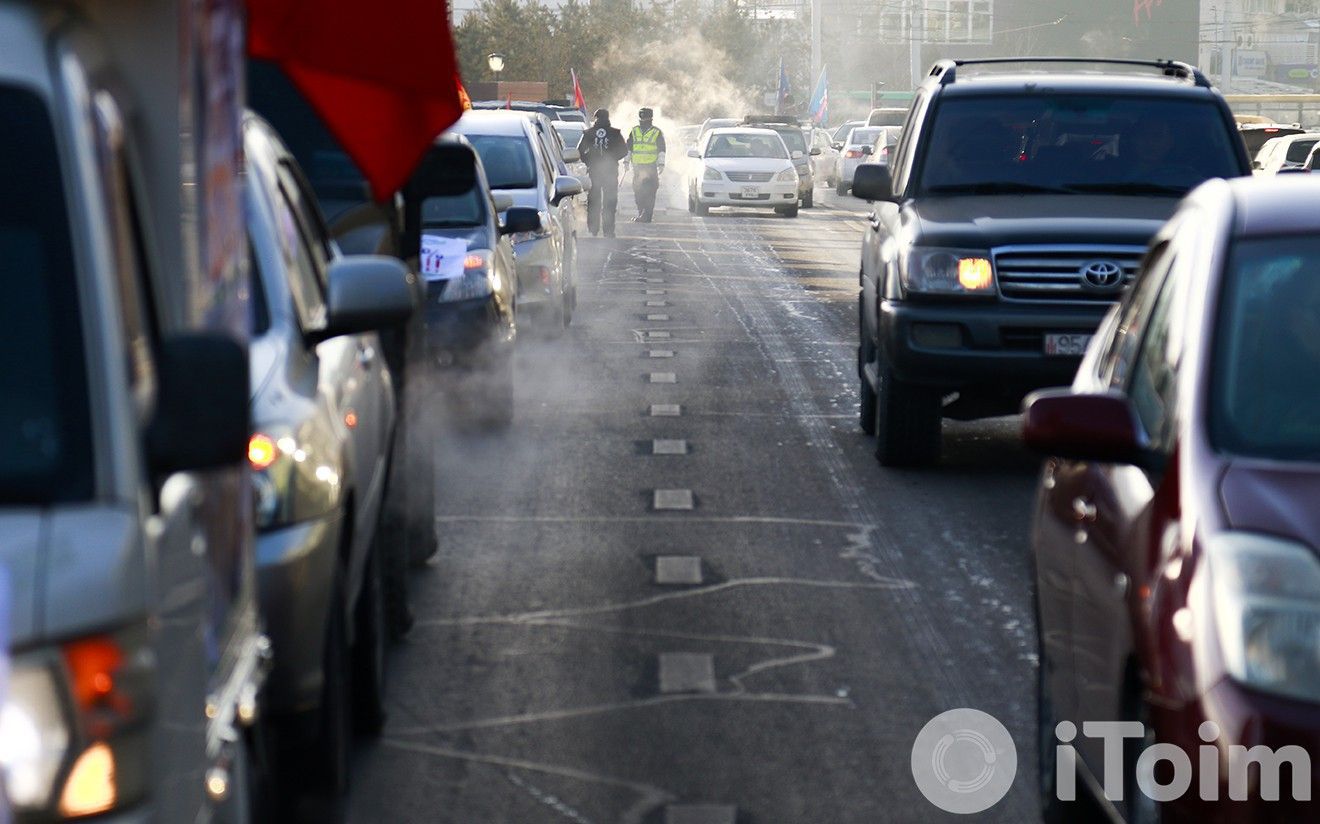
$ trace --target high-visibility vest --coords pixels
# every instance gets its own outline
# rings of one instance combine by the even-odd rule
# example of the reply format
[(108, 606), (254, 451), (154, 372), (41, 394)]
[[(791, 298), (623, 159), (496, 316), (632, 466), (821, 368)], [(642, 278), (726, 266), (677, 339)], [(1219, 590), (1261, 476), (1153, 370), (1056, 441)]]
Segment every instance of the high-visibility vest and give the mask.
[(645, 165), (655, 165), (658, 161), (658, 144), (660, 131), (656, 126), (644, 131), (638, 126), (632, 130), (630, 137), (632, 142), (631, 161), (634, 166)]

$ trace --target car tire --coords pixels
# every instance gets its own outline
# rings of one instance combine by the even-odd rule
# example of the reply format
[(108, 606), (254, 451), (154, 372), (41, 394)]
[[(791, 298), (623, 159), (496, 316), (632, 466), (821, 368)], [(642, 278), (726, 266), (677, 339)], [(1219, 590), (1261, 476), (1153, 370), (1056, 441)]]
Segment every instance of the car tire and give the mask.
[(801, 204), (802, 208), (814, 208), (814, 190), (808, 190), (806, 194), (802, 197)]
[(799, 213), (799, 207), (795, 205), (793, 206), (784, 208), (781, 213), (785, 218), (796, 218)]
[(897, 380), (888, 367), (882, 364), (876, 394), (875, 434), (877, 441), (875, 457), (885, 467), (921, 467), (935, 464), (940, 457), (942, 428), (941, 397), (937, 391)]
[[(1057, 721), (1054, 715), (1051, 699), (1046, 687), (1048, 662), (1046, 653), (1042, 644), (1038, 651), (1037, 681), (1036, 688), (1037, 699), (1038, 765), (1037, 784), (1042, 824), (1065, 824), (1084, 819), (1082, 800), (1065, 801), (1058, 798), (1057, 777), (1057, 756), (1055, 732)], [(1036, 623), (1040, 627), (1040, 615), (1037, 597), (1033, 591), (1033, 598)], [(1081, 782), (1076, 780), (1074, 785), (1079, 793), (1086, 792)]]
[(320, 705), (317, 710), (316, 732), (313, 740), (298, 748), (297, 756), (288, 760), (281, 770), (289, 782), (281, 781), (280, 786), (301, 785), (295, 816), (299, 821), (338, 824), (346, 819), (345, 803), (350, 779), (350, 758), (353, 735), (351, 677), (345, 624), (342, 574), (337, 572), (332, 590), (323, 658), (324, 677)]
[(709, 216), (710, 212), (710, 207), (706, 205), (702, 204), (698, 201), (696, 208), (696, 216), (703, 217)]
[(876, 433), (876, 417), (877, 395), (866, 376), (862, 375), (859, 382), (859, 422), (862, 433), (873, 437)]
[(353, 687), (352, 694), (354, 727), (359, 734), (378, 735), (386, 719), (385, 704), (386, 659), (388, 639), (387, 619), (384, 602), (384, 573), (380, 549), (373, 546), (367, 561), (362, 588), (355, 611), (356, 632), (352, 652)]
[(697, 214), (697, 201), (694, 193), (690, 189), (689, 191), (687, 201), (688, 212), (691, 214)]
[(836, 183), (835, 190), (836, 194), (842, 196), (848, 194), (849, 186), (841, 180)]

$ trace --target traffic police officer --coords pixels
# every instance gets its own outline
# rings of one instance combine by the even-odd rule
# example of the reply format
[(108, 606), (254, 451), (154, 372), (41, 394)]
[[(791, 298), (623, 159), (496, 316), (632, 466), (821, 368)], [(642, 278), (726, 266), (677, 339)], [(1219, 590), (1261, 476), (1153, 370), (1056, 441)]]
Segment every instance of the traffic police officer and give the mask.
[(653, 125), (653, 110), (647, 106), (639, 110), (639, 125), (633, 128), (627, 140), (630, 161), (633, 171), (633, 187), (638, 213), (635, 221), (648, 223), (652, 221), (656, 198), (659, 186), (659, 176), (663, 171), (665, 163), (665, 139), (660, 129)]

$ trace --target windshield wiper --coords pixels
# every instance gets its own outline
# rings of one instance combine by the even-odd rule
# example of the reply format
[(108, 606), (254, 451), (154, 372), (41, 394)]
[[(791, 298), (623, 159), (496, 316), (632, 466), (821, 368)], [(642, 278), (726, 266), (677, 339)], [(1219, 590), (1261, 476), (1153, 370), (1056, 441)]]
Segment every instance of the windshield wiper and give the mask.
[(1091, 193), (1134, 194), (1145, 194), (1183, 196), (1189, 191), (1188, 187), (1170, 185), (1139, 181), (1116, 181), (1103, 183), (1083, 183), (1069, 184), (1069, 188), (1077, 191)]
[(1073, 193), (1073, 189), (1069, 187), (1027, 183), (1015, 181), (983, 181), (974, 183), (948, 184), (930, 186), (925, 189), (928, 194), (977, 194), (1020, 193), (1024, 194), (1037, 193)]

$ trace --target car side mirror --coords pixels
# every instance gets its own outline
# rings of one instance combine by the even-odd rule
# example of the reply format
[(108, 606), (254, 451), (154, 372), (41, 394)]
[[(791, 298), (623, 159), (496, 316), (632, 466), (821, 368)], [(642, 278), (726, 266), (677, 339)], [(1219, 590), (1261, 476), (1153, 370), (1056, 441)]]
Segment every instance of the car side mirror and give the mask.
[(864, 145), (860, 147), (860, 153), (864, 156), (869, 156), (874, 154), (874, 150), (873, 146), (868, 145)]
[(1162, 459), (1150, 450), (1143, 436), (1133, 408), (1127, 397), (1115, 391), (1080, 395), (1065, 387), (1033, 392), (1024, 400), (1022, 432), (1026, 446), (1042, 454), (1069, 459), (1110, 463), (1125, 463), (1150, 468), (1159, 468)]
[(583, 189), (581, 182), (578, 178), (566, 175), (558, 175), (555, 180), (552, 203), (557, 206), (564, 198), (571, 197), (582, 193)]
[(830, 144), (832, 149), (836, 151), (841, 151), (843, 148), (843, 143), (835, 142)]
[(562, 154), (563, 161), (567, 163), (576, 163), (581, 161), (581, 157), (580, 153), (576, 147), (565, 147)]
[(687, 151), (687, 156), (690, 158), (698, 159), (701, 157), (700, 153), (697, 149), (693, 148)]
[(493, 194), (492, 196), (494, 207), (496, 212), (503, 213), (514, 206), (514, 200), (511, 195), (503, 194)]
[(213, 332), (193, 332), (169, 336), (162, 342), (156, 363), (158, 386), (154, 413), (146, 432), (147, 459), (153, 471), (161, 474), (217, 468), (239, 464), (244, 460), (250, 433), (250, 404), (249, 359), (244, 347), (228, 334)]
[(537, 209), (526, 207), (513, 207), (508, 209), (505, 215), (504, 222), (499, 231), (501, 235), (508, 235), (524, 233), (539, 233), (542, 229), (540, 214)]
[(857, 198), (869, 201), (894, 201), (895, 197), (892, 188), (892, 177), (887, 165), (872, 163), (864, 163), (859, 165), (854, 173), (852, 188), (852, 194)]
[(798, 160), (804, 157), (804, 153), (800, 150), (794, 150), (791, 154), (791, 158), (794, 160)]
[(1252, 168), (1256, 170), (1260, 170), (1264, 168), (1262, 163), (1258, 160), (1254, 160), (1252, 163)]
[(408, 319), (418, 306), (420, 294), (416, 277), (396, 258), (386, 256), (360, 255), (340, 258), (331, 264), (327, 273), (327, 324), (315, 337), (318, 341), (342, 335), (358, 334), (399, 325)]
[(810, 149), (810, 156), (818, 156), (822, 154), (822, 150), (818, 147), (814, 147)]

